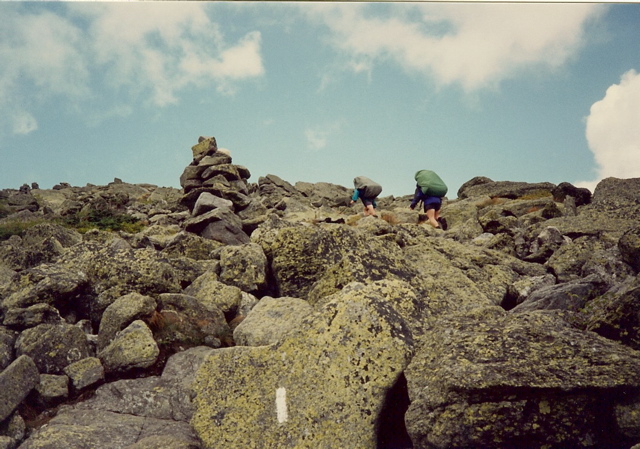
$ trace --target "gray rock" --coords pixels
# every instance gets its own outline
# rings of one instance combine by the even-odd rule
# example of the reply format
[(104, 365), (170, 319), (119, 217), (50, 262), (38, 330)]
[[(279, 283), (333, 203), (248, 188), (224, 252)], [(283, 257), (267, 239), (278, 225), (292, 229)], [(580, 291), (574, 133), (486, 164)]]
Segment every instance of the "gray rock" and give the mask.
[(531, 294), (521, 303), (512, 309), (511, 312), (515, 313), (538, 310), (558, 310), (579, 311), (592, 299), (599, 296), (606, 291), (606, 285), (596, 274), (589, 277), (568, 282), (540, 288)]
[(198, 216), (215, 209), (222, 208), (227, 208), (232, 210), (233, 206), (233, 202), (222, 198), (217, 197), (212, 194), (208, 192), (203, 192), (198, 198), (194, 206), (192, 213), (193, 216)]
[(65, 375), (41, 374), (39, 383), (35, 388), (35, 401), (41, 406), (54, 406), (65, 400), (69, 397), (69, 378)]
[(0, 422), (4, 421), (26, 397), (29, 393), (40, 382), (40, 375), (34, 361), (26, 355), (20, 356), (5, 369), (0, 374)]
[(640, 351), (640, 279), (636, 278), (633, 282), (618, 291), (610, 291), (588, 303), (584, 311), (587, 316), (585, 325), (587, 329), (605, 337), (622, 343)]
[(154, 337), (159, 345), (183, 345), (187, 347), (197, 345), (205, 345), (211, 339), (228, 342), (231, 332), (222, 310), (214, 306), (202, 303), (195, 297), (183, 294), (161, 294), (158, 299), (160, 311), (152, 321), (154, 322)]
[(49, 423), (36, 431), (20, 445), (18, 449), (83, 449), (87, 448), (98, 449), (127, 449), (132, 447), (145, 448), (144, 443), (147, 439), (152, 443), (158, 439), (166, 439), (174, 444), (177, 439), (183, 445), (173, 446), (182, 449), (192, 448), (197, 449), (201, 447), (188, 424), (183, 422), (141, 417), (114, 412), (96, 410), (64, 409), (55, 416)]
[[(640, 353), (594, 334), (578, 331), (553, 314), (537, 312), (514, 315), (493, 307), (445, 317), (435, 323), (422, 338), (418, 349), (405, 373), (411, 402), (405, 416), (407, 429), (415, 449), (478, 447), (507, 448), (526, 446), (581, 447), (588, 441), (590, 447), (614, 447), (614, 442), (630, 430), (617, 428), (613, 410), (616, 405), (629, 403), (625, 396), (634, 397), (640, 384)], [(610, 395), (615, 389), (620, 395)], [(600, 400), (605, 397), (607, 406)]]
[(68, 376), (74, 389), (78, 391), (94, 385), (104, 380), (105, 375), (103, 366), (99, 359), (95, 357), (89, 357), (70, 364), (64, 369), (64, 373)]
[(85, 333), (77, 327), (66, 323), (59, 324), (43, 324), (24, 330), (18, 338), (15, 345), (16, 355), (27, 355), (31, 357), (42, 374), (62, 374), (65, 367), (69, 364), (90, 356), (90, 349)]
[(0, 326), (0, 371), (3, 370), (10, 365), (10, 364), (14, 359), (14, 347), (15, 341), (18, 335), (17, 332), (11, 330), (6, 328), (7, 327)]
[(226, 208), (221, 209), (215, 209), (186, 221), (185, 226), (186, 231), (195, 233), (203, 237), (211, 240), (215, 240), (228, 245), (235, 245), (249, 243), (250, 240), (248, 236), (242, 229), (242, 222), (235, 214)]
[(124, 372), (139, 368), (147, 368), (155, 363), (159, 355), (159, 348), (153, 337), (152, 332), (146, 324), (140, 320), (136, 320), (119, 333), (115, 337), (108, 346), (98, 353), (98, 357), (102, 363), (106, 374), (117, 372)]
[(458, 192), (458, 197), (463, 199), (473, 197), (484, 196), (514, 199), (521, 198), (530, 198), (546, 196), (552, 197), (551, 193), (557, 186), (549, 182), (539, 183), (532, 183), (507, 181), (487, 182), (477, 182), (472, 185), (463, 185)]
[[(17, 446), (19, 442), (23, 440), (26, 433), (26, 425), (23, 418), (16, 412), (4, 421), (0, 423), (0, 435), (2, 435), (2, 444), (6, 444), (6, 449), (13, 449)], [(0, 447), (4, 447), (1, 444)]]
[(234, 340), (237, 345), (256, 346), (268, 345), (279, 341), (299, 326), (303, 319), (312, 313), (314, 309), (307, 301), (297, 298), (282, 297), (274, 298), (266, 296), (262, 298), (241, 323), (235, 329), (233, 333)]
[(215, 311), (219, 310), (228, 315), (236, 315), (242, 299), (242, 291), (237, 287), (224, 284), (218, 280), (218, 276), (213, 272), (207, 272), (200, 276), (190, 285), (184, 290), (184, 294), (195, 297), (204, 308), (211, 311)]
[(220, 281), (226, 284), (235, 286), (246, 292), (251, 292), (255, 293), (265, 288), (267, 280), (267, 259), (260, 245), (253, 243), (239, 246), (229, 246), (221, 248), (220, 253), (220, 273), (219, 277)]
[(634, 269), (636, 273), (640, 272), (640, 227), (636, 227), (629, 230), (619, 239), (618, 245), (623, 261), (627, 263)]
[(136, 320), (150, 317), (155, 310), (157, 305), (155, 300), (149, 296), (142, 295), (134, 292), (121, 297), (106, 308), (101, 320), (98, 335), (97, 348), (99, 352), (106, 347), (120, 331)]
[(61, 323), (63, 320), (56, 308), (48, 304), (35, 304), (25, 308), (12, 308), (6, 311), (3, 323), (4, 325), (13, 329), (20, 330), (46, 323)]

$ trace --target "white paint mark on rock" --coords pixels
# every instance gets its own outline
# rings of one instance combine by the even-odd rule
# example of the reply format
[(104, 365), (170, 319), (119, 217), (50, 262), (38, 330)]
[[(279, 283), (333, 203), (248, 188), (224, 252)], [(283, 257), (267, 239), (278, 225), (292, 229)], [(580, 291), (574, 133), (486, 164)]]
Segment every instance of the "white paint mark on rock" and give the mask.
[(279, 423), (283, 423), (288, 421), (288, 413), (286, 399), (286, 389), (282, 387), (276, 389), (276, 406), (277, 418)]

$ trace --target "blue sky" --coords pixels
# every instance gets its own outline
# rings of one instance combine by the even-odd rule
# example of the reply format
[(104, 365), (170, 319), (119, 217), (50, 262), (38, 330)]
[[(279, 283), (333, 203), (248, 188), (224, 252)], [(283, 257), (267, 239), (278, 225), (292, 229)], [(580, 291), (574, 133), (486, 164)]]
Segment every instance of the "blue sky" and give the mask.
[(36, 181), (44, 189), (61, 182), (105, 185), (117, 177), (126, 182), (179, 187), (179, 178), (200, 135), (216, 137), (219, 146), (231, 150), (234, 162), (250, 168), (253, 183), (270, 172), (288, 181), (329, 182), (351, 187), (354, 176), (365, 175), (383, 184), (383, 196), (412, 194), (417, 169), (435, 169), (449, 186), (449, 197), (454, 199), (461, 184), (478, 175), (499, 181), (568, 182), (593, 189), (603, 177), (640, 178), (640, 4), (572, 3), (442, 3), (152, 2), (130, 3), (70, 2), (0, 2), (0, 167), (0, 188), (16, 188)]

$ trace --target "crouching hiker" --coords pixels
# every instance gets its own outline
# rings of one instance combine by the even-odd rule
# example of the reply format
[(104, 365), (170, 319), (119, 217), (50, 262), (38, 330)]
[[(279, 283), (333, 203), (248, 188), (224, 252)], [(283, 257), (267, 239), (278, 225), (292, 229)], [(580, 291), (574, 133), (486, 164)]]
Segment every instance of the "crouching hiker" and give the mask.
[(359, 198), (364, 205), (364, 215), (377, 217), (375, 209), (377, 205), (375, 200), (382, 191), (381, 185), (364, 176), (359, 176), (354, 178), (354, 192), (350, 204), (354, 204)]
[(417, 183), (413, 201), (411, 202), (410, 209), (413, 210), (421, 200), (423, 202), (423, 206), (429, 222), (435, 228), (447, 229), (446, 222), (440, 216), (440, 211), (442, 204), (442, 199), (446, 194), (448, 189), (446, 185), (436, 173), (430, 170), (420, 170), (415, 175), (415, 179)]

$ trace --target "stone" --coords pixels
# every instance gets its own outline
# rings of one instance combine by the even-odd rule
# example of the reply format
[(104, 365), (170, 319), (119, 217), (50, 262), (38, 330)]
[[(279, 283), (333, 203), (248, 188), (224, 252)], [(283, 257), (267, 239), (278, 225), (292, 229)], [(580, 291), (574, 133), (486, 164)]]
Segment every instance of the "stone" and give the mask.
[(599, 296), (606, 291), (606, 285), (600, 277), (596, 275), (575, 280), (570, 282), (552, 285), (540, 288), (532, 293), (521, 303), (512, 309), (511, 312), (516, 313), (537, 310), (566, 310), (575, 312), (583, 309), (589, 301)]
[(193, 216), (198, 216), (215, 209), (222, 208), (233, 209), (233, 203), (232, 201), (217, 197), (209, 192), (203, 192), (198, 198), (194, 206), (192, 213)]
[(195, 233), (207, 239), (214, 240), (229, 245), (238, 245), (250, 242), (249, 236), (243, 231), (241, 220), (231, 211), (226, 208), (215, 209), (186, 221), (185, 224), (185, 231)]
[(0, 422), (5, 420), (27, 396), (32, 389), (37, 386), (40, 380), (40, 375), (34, 361), (29, 357), (25, 355), (21, 355), (0, 373)]
[(622, 260), (628, 264), (634, 269), (636, 273), (640, 272), (640, 227), (636, 227), (625, 232), (618, 242), (618, 247), (621, 254)]
[(352, 297), (346, 294), (326, 304), (322, 309), (306, 318), (298, 331), (271, 346), (222, 348), (212, 352), (200, 367), (194, 385), (196, 410), (191, 422), (205, 448), (228, 447), (264, 447), (297, 448), (343, 447), (356, 448), (374, 447), (376, 443), (376, 422), (382, 407), (385, 393), (392, 387), (408, 362), (414, 348), (411, 334), (400, 315), (381, 297), (374, 295)]
[(46, 323), (59, 323), (63, 321), (58, 310), (54, 307), (48, 304), (35, 304), (25, 308), (12, 308), (6, 311), (3, 323), (4, 325), (13, 329), (20, 330)]
[(11, 330), (3, 326), (0, 326), (0, 371), (4, 370), (14, 359), (14, 347), (15, 341), (18, 335), (17, 332)]
[(240, 305), (242, 298), (242, 291), (237, 287), (224, 284), (218, 280), (218, 276), (213, 272), (210, 271), (203, 274), (184, 290), (184, 294), (195, 297), (200, 304), (206, 309), (212, 311), (220, 310), (227, 315), (232, 316), (236, 314)]
[(554, 201), (563, 203), (568, 197), (574, 198), (574, 203), (576, 207), (586, 205), (591, 202), (591, 192), (585, 188), (578, 188), (567, 182), (562, 182), (555, 187), (552, 191)]
[(69, 378), (65, 375), (41, 374), (39, 384), (35, 387), (36, 397), (36, 401), (39, 405), (47, 407), (55, 406), (65, 400), (69, 397)]
[(314, 309), (307, 301), (297, 298), (284, 297), (274, 298), (266, 296), (262, 298), (240, 324), (235, 328), (233, 335), (235, 343), (242, 346), (261, 346), (276, 343), (298, 327), (304, 318), (311, 314)]
[(152, 297), (133, 292), (119, 298), (105, 309), (100, 324), (98, 335), (97, 348), (99, 352), (103, 349), (111, 342), (118, 332), (125, 328), (134, 321), (141, 319), (150, 317), (152, 313), (156, 310), (157, 303)]
[(35, 363), (40, 373), (47, 374), (62, 374), (65, 367), (69, 364), (90, 356), (90, 348), (85, 333), (77, 327), (66, 323), (59, 324), (43, 324), (24, 330), (18, 338), (15, 345), (16, 355), (28, 355)]
[(155, 339), (160, 346), (165, 345), (169, 346), (178, 344), (187, 347), (205, 345), (211, 339), (216, 339), (220, 342), (230, 343), (231, 332), (222, 310), (217, 307), (203, 304), (195, 297), (183, 294), (168, 294), (159, 294), (158, 301), (160, 310), (151, 321)]
[(159, 355), (159, 349), (151, 331), (145, 323), (140, 320), (136, 320), (119, 333), (115, 337), (108, 346), (98, 353), (98, 357), (104, 366), (105, 374), (117, 372), (124, 372), (139, 368), (147, 368), (155, 363)]
[[(496, 306), (443, 317), (432, 325), (420, 341), (416, 354), (405, 371), (411, 401), (404, 419), (414, 448), (491, 447), (497, 449), (519, 447), (526, 441), (526, 447), (582, 447), (587, 440), (590, 447), (613, 447), (623, 431), (611, 424), (617, 422), (613, 413), (616, 406), (627, 403), (626, 394), (634, 398), (640, 383), (640, 353), (594, 334), (581, 332), (553, 314), (537, 312), (509, 315)], [(607, 393), (615, 390), (622, 394), (612, 396)]]
[(103, 381), (105, 376), (104, 369), (99, 359), (95, 357), (89, 357), (70, 364), (64, 369), (64, 373), (68, 376), (74, 389), (79, 391)]
[(225, 284), (235, 286), (243, 291), (253, 293), (259, 292), (265, 288), (267, 283), (267, 278), (268, 262), (261, 246), (256, 243), (247, 243), (249, 244), (234, 246), (227, 246), (220, 249), (220, 269), (219, 280)]

